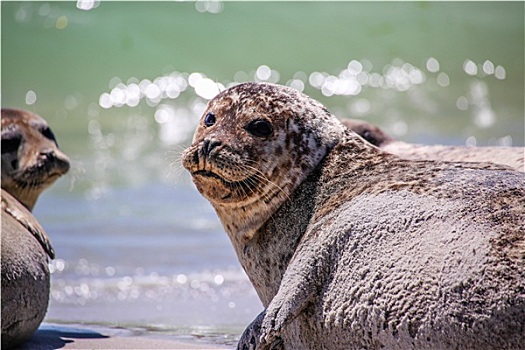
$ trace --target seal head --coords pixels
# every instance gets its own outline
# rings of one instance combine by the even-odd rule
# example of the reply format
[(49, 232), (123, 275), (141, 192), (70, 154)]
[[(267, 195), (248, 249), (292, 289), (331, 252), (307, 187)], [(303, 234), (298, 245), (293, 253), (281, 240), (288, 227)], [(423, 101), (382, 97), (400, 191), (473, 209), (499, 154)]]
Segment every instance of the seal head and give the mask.
[(238, 241), (248, 241), (254, 234), (289, 197), (297, 187), (317, 165), (344, 134), (345, 128), (326, 108), (316, 101), (291, 88), (272, 84), (243, 83), (223, 91), (209, 102), (194, 136), (193, 144), (183, 152), (182, 162), (184, 167), (191, 172), (196, 187), (213, 205), (231, 239)]
[(70, 165), (68, 157), (59, 149), (54, 135), (44, 119), (37, 115), (26, 111), (15, 109), (1, 109), (1, 154), (1, 187), (15, 197), (28, 209), (32, 210), (40, 193), (51, 185), (69, 170)]

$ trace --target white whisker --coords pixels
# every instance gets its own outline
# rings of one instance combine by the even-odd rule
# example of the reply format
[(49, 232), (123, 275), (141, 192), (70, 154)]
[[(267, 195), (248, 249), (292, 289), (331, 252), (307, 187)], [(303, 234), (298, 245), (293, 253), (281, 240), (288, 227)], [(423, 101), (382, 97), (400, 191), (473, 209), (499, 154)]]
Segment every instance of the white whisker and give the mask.
[(181, 145), (175, 145), (174, 148), (166, 152), (165, 158), (168, 163), (168, 171), (167, 178), (173, 178), (175, 182), (179, 182), (186, 170), (182, 164), (182, 154), (186, 148)]

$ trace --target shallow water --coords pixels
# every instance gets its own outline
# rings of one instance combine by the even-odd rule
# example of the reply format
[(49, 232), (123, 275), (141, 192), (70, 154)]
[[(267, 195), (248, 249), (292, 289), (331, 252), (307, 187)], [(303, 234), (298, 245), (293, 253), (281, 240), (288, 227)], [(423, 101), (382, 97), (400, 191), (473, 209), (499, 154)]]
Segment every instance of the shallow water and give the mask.
[(188, 142), (208, 99), (234, 82), (257, 80), (290, 85), (322, 101), (336, 116), (366, 119), (381, 126), (392, 136), (413, 143), (524, 146), (524, 3), (469, 2), (381, 3), (351, 2), (257, 3), (247, 2), (67, 2), (2, 2), (2, 105), (35, 111), (49, 121), (63, 150), (72, 158), (72, 171), (41, 197), (34, 212), (49, 234), (58, 256), (50, 265), (53, 272), (51, 300), (46, 320), (55, 323), (81, 323), (122, 326), (170, 334), (203, 336), (230, 344), (262, 307), (238, 263), (235, 254), (210, 205), (197, 192), (179, 164), (179, 154)]
[[(210, 205), (190, 186), (158, 183), (150, 183), (136, 188), (115, 189), (98, 200), (84, 200), (81, 205), (75, 197), (48, 196), (35, 212), (36, 217), (47, 218), (46, 230), (51, 233), (57, 257), (51, 264), (52, 278), (51, 302), (46, 318), (47, 322), (102, 324), (108, 326), (128, 327), (158, 332), (165, 334), (204, 336), (220, 342), (230, 343), (262, 309), (260, 302), (236, 259), (235, 254)], [(70, 212), (56, 216), (56, 208), (71, 208)]]

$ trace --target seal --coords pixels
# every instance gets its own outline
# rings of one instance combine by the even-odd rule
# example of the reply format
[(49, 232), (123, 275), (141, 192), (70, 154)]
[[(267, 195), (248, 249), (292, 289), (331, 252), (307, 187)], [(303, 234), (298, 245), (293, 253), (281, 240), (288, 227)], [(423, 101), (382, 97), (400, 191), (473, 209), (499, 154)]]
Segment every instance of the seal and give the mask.
[(378, 127), (365, 121), (352, 119), (343, 119), (342, 122), (345, 126), (355, 132), (369, 142), (385, 151), (396, 155), (404, 159), (423, 160), (437, 160), (457, 162), (490, 162), (498, 164), (506, 165), (517, 171), (525, 172), (525, 147), (472, 147), (460, 146), (428, 145), (412, 144), (397, 140), (395, 140)]
[(50, 277), (48, 265), (49, 258), (54, 258), (54, 251), (46, 233), (30, 212), (41, 192), (69, 169), (69, 160), (58, 148), (55, 138), (44, 120), (35, 114), (20, 110), (2, 109), (2, 188), (1, 192), (2, 214), (1, 259), (1, 296), (2, 348), (11, 348), (20, 344), (31, 336), (41, 323), (47, 311), (50, 287)]
[(8, 349), (17, 346), (29, 338), (36, 330), (44, 318), (48, 305), (50, 286), (50, 276), (48, 266), (48, 257), (54, 258), (54, 251), (45, 232), (38, 222), (25, 207), (7, 192), (3, 189), (1, 193), (2, 213), (1, 282), (2, 292), (1, 296), (2, 342), (2, 348)]
[[(337, 142), (339, 136), (345, 129), (337, 120), (325, 116), (324, 107), (318, 103), (307, 109), (302, 106), (303, 101), (297, 97), (294, 90), (284, 90), (274, 95), (261, 95), (256, 99), (250, 99), (263, 87), (267, 87), (271, 85), (243, 85), (245, 89), (234, 89), (225, 97), (212, 101), (196, 132), (193, 145), (183, 154), (183, 164), (192, 174), (197, 188), (214, 206), (225, 228), (237, 242), (241, 243), (249, 240), (263, 223), (267, 221), (274, 212), (304, 179), (309, 169), (313, 168)], [(294, 119), (289, 116), (291, 103), (298, 112), (308, 113), (312, 118), (305, 118), (304, 123), (294, 123)], [(242, 105), (242, 109), (232, 111), (231, 106)], [(274, 115), (268, 115), (268, 109), (274, 110)], [(218, 129), (219, 133), (206, 134)], [(315, 133), (309, 130), (323, 130)], [(237, 215), (230, 215), (234, 209)], [(270, 89), (263, 90), (269, 93)]]
[(39, 195), (69, 170), (70, 165), (68, 157), (59, 149), (54, 135), (44, 119), (33, 113), (23, 110), (2, 108), (1, 112), (2, 148), (1, 187), (16, 198), (31, 211), (34, 206)]
[(380, 150), (347, 129), (320, 103), (288, 87), (259, 83), (244, 83), (229, 88), (210, 100), (190, 145), (182, 154), (182, 165), (191, 172), (196, 188), (213, 204), (240, 261), (266, 309), (246, 328), (238, 344), (238, 349), (385, 349), (481, 349), (496, 348), (517, 349), (525, 347), (525, 241), (524, 222), (525, 174), (489, 163), (455, 163), (404, 160)]

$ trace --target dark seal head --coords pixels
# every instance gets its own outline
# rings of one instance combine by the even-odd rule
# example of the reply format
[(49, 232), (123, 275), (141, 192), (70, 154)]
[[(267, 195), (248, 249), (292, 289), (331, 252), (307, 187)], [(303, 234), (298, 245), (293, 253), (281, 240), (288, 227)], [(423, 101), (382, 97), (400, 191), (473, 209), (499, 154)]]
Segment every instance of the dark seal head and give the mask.
[(11, 109), (1, 108), (1, 150), (2, 154), (1, 173), (1, 187), (15, 197), (27, 208), (31, 211), (41, 193), (69, 170), (70, 165), (68, 157), (59, 149), (54, 135), (44, 119), (33, 113), (17, 109)]
[(372, 124), (365, 121), (354, 119), (342, 119), (341, 121), (343, 125), (365, 139), (368, 142), (375, 146), (380, 147), (389, 143), (395, 140), (378, 127)]
[(212, 203), (231, 239), (238, 241), (249, 240), (325, 156), (330, 148), (336, 144), (344, 132), (344, 127), (319, 103), (291, 88), (270, 84), (242, 83), (222, 92), (210, 101), (195, 133), (193, 143), (183, 154), (183, 166), (191, 172), (195, 186)]

